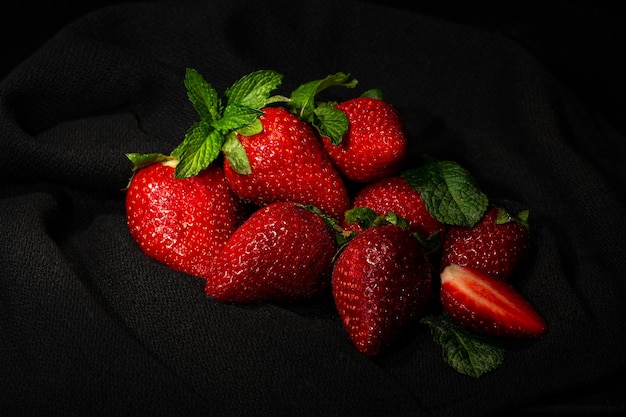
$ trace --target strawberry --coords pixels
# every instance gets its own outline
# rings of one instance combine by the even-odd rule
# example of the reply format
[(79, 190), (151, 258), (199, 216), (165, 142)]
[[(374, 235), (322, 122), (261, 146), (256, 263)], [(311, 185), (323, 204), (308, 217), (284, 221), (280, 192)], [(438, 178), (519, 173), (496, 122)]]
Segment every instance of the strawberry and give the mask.
[(318, 96), (322, 91), (334, 86), (354, 88), (359, 82), (349, 74), (337, 73), (301, 85), (293, 91), (286, 105), (291, 112), (314, 127), (321, 136), (324, 149), (344, 178), (359, 183), (372, 182), (385, 177), (397, 174), (403, 166), (408, 150), (408, 133), (397, 109), (389, 103), (382, 100), (382, 92), (376, 88), (368, 90), (358, 97), (339, 102), (326, 102), (318, 101)]
[(337, 104), (335, 108), (343, 112), (348, 120), (348, 129), (341, 139), (340, 143), (335, 143), (327, 136), (322, 136), (323, 147), (340, 171), (347, 179), (357, 182), (372, 182), (398, 173), (404, 164), (408, 148), (408, 138), (405, 126), (397, 110), (390, 104), (380, 99), (369, 97), (357, 97)]
[(283, 302), (288, 304), (320, 295), (330, 284), (333, 258), (336, 252), (336, 242), (333, 234), (321, 216), (290, 202), (275, 202), (258, 209), (232, 235), (211, 267), (205, 288), (206, 294), (219, 302), (236, 303)]
[(535, 338), (544, 334), (547, 328), (545, 321), (525, 298), (507, 282), (471, 267), (461, 266), (452, 263), (446, 267), (441, 274), (441, 283), (440, 298), (444, 311), (458, 324), (479, 333), (498, 337), (521, 338)]
[(526, 221), (527, 211), (521, 212), (518, 217), (512, 217), (505, 209), (494, 206), (490, 206), (480, 220), (473, 227), (457, 226), (448, 227), (442, 249), (441, 270), (451, 264), (474, 267), (488, 274), (508, 281), (527, 252), (529, 244), (529, 235)]
[(431, 265), (423, 248), (407, 229), (391, 224), (385, 224), (366, 229), (351, 239), (339, 254), (334, 267), (332, 277), (332, 291), (336, 306), (344, 327), (357, 350), (368, 356), (377, 355), (387, 348), (408, 324), (417, 318), (427, 306), (431, 294), (432, 278)]
[[(367, 207), (371, 209), (379, 216), (392, 212), (409, 222), (411, 231), (417, 233), (424, 241), (435, 234), (442, 236), (445, 230), (445, 225), (431, 215), (427, 209), (421, 195), (407, 183), (403, 176), (391, 176), (366, 185), (356, 194), (352, 201), (352, 208), (359, 207)], [(342, 225), (345, 229), (359, 232), (363, 229), (359, 222), (348, 223), (344, 217)]]
[(231, 191), (226, 182), (222, 168), (218, 165), (212, 164), (197, 175), (186, 178), (175, 178), (175, 167), (178, 161), (174, 159), (170, 159), (165, 162), (157, 162), (138, 167), (131, 179), (126, 190), (125, 205), (128, 226), (131, 235), (145, 254), (174, 269), (194, 275), (201, 278), (206, 278), (212, 261), (221, 250), (230, 236), (244, 219), (244, 206), (242, 201)]
[(315, 206), (327, 214), (339, 219), (349, 207), (349, 196), (344, 182), (324, 152), (315, 131), (305, 122), (281, 107), (265, 107), (259, 119), (263, 130), (248, 137), (238, 133), (237, 138), (246, 153), (250, 168), (250, 173), (240, 173), (233, 167), (229, 158), (224, 158), (224, 169), (227, 180), (233, 191), (243, 199), (261, 206), (278, 201), (286, 201)]

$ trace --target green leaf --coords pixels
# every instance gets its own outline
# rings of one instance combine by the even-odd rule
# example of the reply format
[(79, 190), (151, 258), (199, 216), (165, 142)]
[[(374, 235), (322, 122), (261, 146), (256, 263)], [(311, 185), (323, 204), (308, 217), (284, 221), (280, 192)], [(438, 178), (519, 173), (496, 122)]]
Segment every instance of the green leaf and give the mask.
[(339, 145), (348, 129), (349, 125), (349, 121), (346, 115), (342, 111), (332, 107), (326, 106), (314, 108), (314, 112), (316, 117), (313, 123), (314, 125), (322, 136), (328, 137), (333, 145)]
[(392, 224), (407, 229), (410, 227), (410, 223), (405, 219), (393, 212), (389, 212), (382, 215), (377, 215), (375, 211), (368, 207), (363, 206), (359, 206), (347, 210), (344, 214), (345, 219), (347, 224), (353, 224), (357, 223), (364, 229), (386, 224)]
[(187, 94), (190, 101), (201, 119), (209, 121), (220, 117), (220, 102), (218, 94), (214, 88), (196, 71), (187, 67), (184, 82), (184, 84), (187, 90)]
[(435, 342), (441, 346), (444, 361), (459, 373), (477, 378), (488, 372), (495, 370), (504, 362), (505, 350), (487, 338), (479, 336), (461, 327), (455, 323), (446, 315), (423, 317), (420, 322), (429, 326)]
[(176, 168), (175, 177), (182, 178), (193, 176), (210, 165), (218, 156), (225, 139), (223, 134), (217, 130), (211, 128), (209, 124), (204, 121), (200, 121), (193, 124), (187, 132), (184, 141), (171, 153), (179, 158), (179, 162)]
[(333, 217), (328, 215), (315, 206), (310, 204), (305, 205), (297, 203), (297, 205), (321, 217), (327, 226), (333, 233), (337, 244), (339, 249), (335, 256), (337, 256), (341, 250), (353, 237), (357, 235), (357, 232), (354, 232), (343, 229), (340, 223)]
[(429, 159), (426, 163), (418, 167), (406, 170), (401, 173), (409, 185), (419, 192), (430, 214), (443, 223), (453, 225), (471, 227), (481, 219), (487, 208), (488, 198), (480, 189), (476, 181), (469, 172), (454, 161), (441, 161)]
[(211, 126), (215, 129), (225, 134), (231, 131), (242, 128), (255, 122), (262, 113), (260, 110), (249, 107), (231, 103), (227, 105), (221, 118), (211, 122)]
[(249, 124), (238, 129), (237, 128), (237, 133), (238, 133), (244, 136), (251, 136), (259, 133), (263, 131), (263, 126), (260, 120), (256, 119), (255, 121), (250, 124)]
[(380, 216), (382, 220), (383, 220), (385, 224), (392, 224), (400, 227), (405, 229), (409, 229), (410, 227), (410, 223), (406, 220), (400, 216), (399, 216), (394, 212), (390, 212), (382, 216)]
[(283, 75), (277, 72), (270, 70), (259, 70), (244, 76), (234, 83), (231, 87), (227, 89), (224, 95), (227, 105), (237, 105), (249, 107), (255, 109), (260, 109), (265, 106), (271, 92), (277, 88), (282, 83)]
[(222, 151), (225, 157), (234, 171), (240, 174), (247, 175), (251, 173), (251, 167), (246, 153), (241, 143), (238, 139), (236, 133), (233, 132), (228, 134), (222, 148)]
[(505, 224), (511, 222), (516, 222), (522, 224), (527, 230), (529, 227), (528, 219), (529, 217), (529, 210), (523, 210), (519, 212), (515, 215), (510, 214), (507, 210), (499, 206), (495, 223), (498, 224)]
[(373, 209), (366, 207), (354, 207), (354, 208), (347, 210), (344, 214), (345, 219), (347, 224), (353, 224), (358, 223), (361, 227), (365, 229), (371, 227), (378, 216)]
[(294, 114), (298, 114), (300, 118), (310, 123), (313, 123), (313, 111), (316, 106), (315, 98), (321, 91), (334, 86), (341, 86), (347, 88), (354, 88), (359, 82), (348, 73), (339, 72), (329, 75), (322, 79), (311, 81), (301, 85), (293, 91), (290, 97), (291, 101), (286, 105)]
[(375, 98), (373, 99), (383, 100), (383, 94), (381, 90), (379, 89), (371, 89), (366, 91), (360, 96), (362, 97)]
[(145, 154), (137, 153), (127, 153), (126, 155), (129, 160), (133, 163), (133, 171), (136, 171), (146, 166), (150, 165), (154, 163), (163, 162), (174, 159), (176, 159), (171, 156), (166, 155), (158, 153), (149, 153)]

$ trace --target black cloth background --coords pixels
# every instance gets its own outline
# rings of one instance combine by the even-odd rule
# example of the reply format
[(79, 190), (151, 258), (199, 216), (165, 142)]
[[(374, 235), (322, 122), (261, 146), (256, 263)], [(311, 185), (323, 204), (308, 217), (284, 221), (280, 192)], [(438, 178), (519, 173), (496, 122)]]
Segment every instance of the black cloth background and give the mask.
[[(131, 416), (261, 415), (452, 416), (521, 415), (568, 411), (624, 412), (626, 405), (611, 394), (624, 392), (626, 325), (625, 243), (626, 209), (624, 200), (626, 140), (614, 114), (605, 115), (586, 102), (522, 45), (501, 34), (410, 10), (358, 1), (158, 2), (123, 3), (99, 9), (71, 22), (6, 75), (0, 84), (0, 415)], [(158, 264), (141, 253), (126, 230), (122, 189), (131, 174), (125, 152), (170, 152), (196, 117), (181, 84), (186, 66), (195, 68), (221, 92), (242, 75), (258, 69), (274, 69), (286, 75), (281, 90), (287, 93), (302, 82), (339, 71), (350, 72), (360, 80), (357, 90), (379, 87), (404, 116), (411, 134), (413, 156), (425, 153), (464, 164), (490, 197), (514, 200), (530, 207), (534, 234), (531, 257), (518, 287), (547, 319), (550, 331), (539, 340), (511, 344), (502, 367), (478, 379), (457, 374), (445, 364), (427, 329), (419, 325), (386, 355), (369, 360), (356, 352), (345, 335), (330, 299), (289, 307), (270, 304), (243, 307), (217, 304), (203, 294), (201, 281)]]

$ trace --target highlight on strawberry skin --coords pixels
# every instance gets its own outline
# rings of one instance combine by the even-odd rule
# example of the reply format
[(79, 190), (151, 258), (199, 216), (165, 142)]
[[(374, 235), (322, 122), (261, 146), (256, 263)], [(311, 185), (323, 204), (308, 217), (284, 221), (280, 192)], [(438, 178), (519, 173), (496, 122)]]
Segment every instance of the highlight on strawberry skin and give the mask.
[(458, 324), (475, 332), (492, 336), (525, 339), (539, 338), (547, 331), (547, 325), (544, 319), (524, 297), (512, 286), (507, 282), (470, 267), (451, 264), (445, 268), (441, 274), (441, 286), (440, 297), (444, 311)]

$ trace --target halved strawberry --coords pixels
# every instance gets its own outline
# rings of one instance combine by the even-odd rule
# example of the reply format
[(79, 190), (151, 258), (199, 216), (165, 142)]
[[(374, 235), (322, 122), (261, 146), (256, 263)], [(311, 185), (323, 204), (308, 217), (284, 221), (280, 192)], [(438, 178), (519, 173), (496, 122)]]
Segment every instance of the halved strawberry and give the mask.
[(547, 328), (546, 322), (533, 307), (517, 290), (504, 280), (488, 275), (474, 268), (451, 264), (445, 268), (441, 274), (441, 286), (440, 297), (444, 311), (457, 323), (478, 333), (501, 337), (520, 338), (536, 338), (544, 334)]
[(155, 162), (139, 168), (132, 177), (126, 192), (125, 203), (128, 227), (131, 235), (145, 254), (174, 269), (203, 278), (207, 277), (210, 265), (225, 244), (227, 240), (244, 219), (245, 214), (243, 202), (232, 192), (226, 183), (223, 171), (219, 165), (213, 164), (196, 175), (185, 178), (175, 178), (176, 159), (170, 159), (165, 162)]
[(413, 236), (409, 230), (392, 224), (387, 224), (369, 228), (358, 234), (345, 246), (336, 261), (332, 276), (332, 291), (336, 306), (344, 327), (357, 350), (368, 356), (374, 356), (388, 348), (406, 326), (419, 317), (429, 302), (432, 284), (432, 269), (424, 249)]
[(275, 202), (257, 210), (244, 222), (230, 238), (211, 267), (205, 288), (206, 294), (218, 301), (239, 304), (248, 303), (271, 302), (292, 303), (320, 295), (330, 284), (332, 261), (337, 249), (334, 235), (323, 219), (317, 214), (291, 202)]

